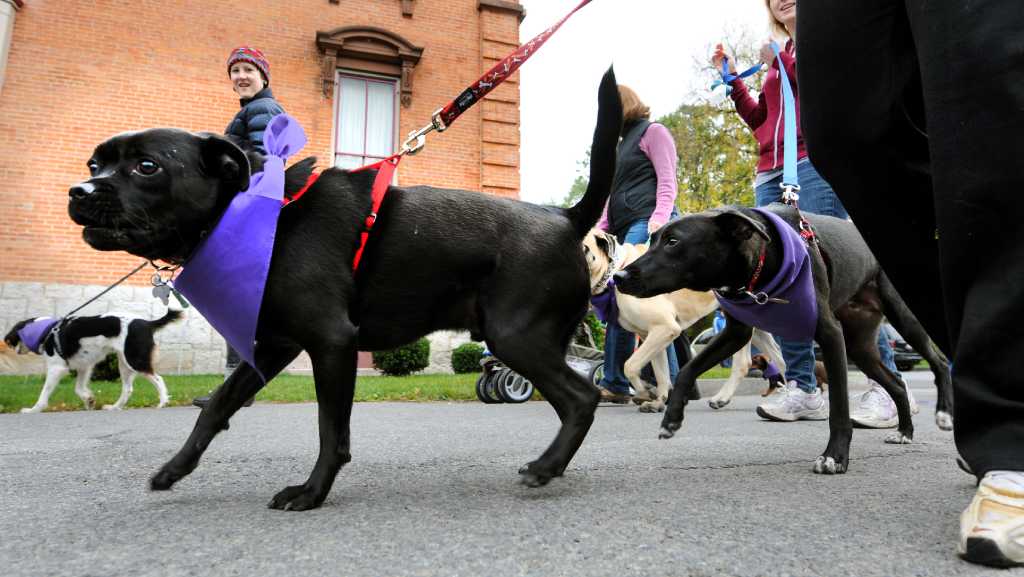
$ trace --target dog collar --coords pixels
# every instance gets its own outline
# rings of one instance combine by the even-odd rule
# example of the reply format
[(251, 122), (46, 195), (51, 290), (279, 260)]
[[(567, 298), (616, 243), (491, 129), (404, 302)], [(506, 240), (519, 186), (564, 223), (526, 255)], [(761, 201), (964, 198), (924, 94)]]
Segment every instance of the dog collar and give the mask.
[(252, 176), (249, 189), (236, 195), (216, 226), (184, 264), (183, 269), (173, 284), (238, 353), (265, 380), (255, 363), (256, 330), (274, 245), (279, 216), (283, 206), (285, 179), (284, 163), (287, 158), (302, 149), (306, 143), (306, 135), (299, 123), (285, 113), (272, 118), (264, 134), (264, 147), (268, 154), (262, 171)]
[(41, 347), (47, 337), (58, 323), (59, 319), (48, 317), (41, 317), (21, 328), (17, 333), (21, 341), (28, 349), (37, 354), (41, 354)]
[(614, 287), (613, 276), (621, 267), (624, 257), (621, 250), (621, 244), (615, 239), (611, 237), (612, 245), (611, 249), (612, 253), (609, 262), (609, 266), (605, 273), (591, 288), (591, 292), (592, 296), (599, 295), (608, 291)]

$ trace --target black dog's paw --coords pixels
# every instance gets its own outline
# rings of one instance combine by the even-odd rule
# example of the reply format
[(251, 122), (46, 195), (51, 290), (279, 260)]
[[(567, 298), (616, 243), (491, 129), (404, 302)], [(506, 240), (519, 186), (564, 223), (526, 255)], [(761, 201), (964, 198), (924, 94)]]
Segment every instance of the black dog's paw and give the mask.
[(534, 488), (546, 485), (555, 477), (559, 477), (563, 475), (563, 470), (558, 470), (550, 471), (539, 465), (536, 460), (525, 465), (519, 469), (520, 479), (520, 483), (528, 487)]
[(829, 475), (836, 474), (842, 474), (846, 472), (848, 465), (847, 459), (837, 458), (830, 456), (822, 455), (817, 458), (813, 466), (813, 472), (817, 474), (825, 474)]
[(175, 483), (185, 476), (184, 475), (172, 472), (166, 468), (163, 468), (152, 476), (149, 483), (150, 490), (159, 491), (170, 490)]
[(672, 438), (681, 427), (681, 421), (672, 421), (666, 416), (662, 423), (659, 433), (659, 439), (667, 439)]
[(913, 441), (913, 432), (896, 431), (888, 435), (883, 441), (888, 444), (911, 444)]
[(325, 499), (326, 495), (319, 491), (305, 485), (299, 485), (297, 486), (289, 486), (277, 493), (268, 504), (268, 508), (289, 511), (301, 511), (313, 509), (320, 507)]

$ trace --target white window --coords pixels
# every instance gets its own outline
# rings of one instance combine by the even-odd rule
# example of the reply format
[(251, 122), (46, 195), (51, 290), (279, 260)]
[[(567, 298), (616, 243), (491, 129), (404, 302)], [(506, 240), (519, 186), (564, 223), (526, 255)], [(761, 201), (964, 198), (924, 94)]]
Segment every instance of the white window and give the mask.
[(375, 162), (391, 155), (395, 152), (397, 111), (396, 105), (398, 88), (397, 79), (383, 77), (365, 76), (338, 72), (335, 118), (335, 166), (343, 168), (354, 168)]

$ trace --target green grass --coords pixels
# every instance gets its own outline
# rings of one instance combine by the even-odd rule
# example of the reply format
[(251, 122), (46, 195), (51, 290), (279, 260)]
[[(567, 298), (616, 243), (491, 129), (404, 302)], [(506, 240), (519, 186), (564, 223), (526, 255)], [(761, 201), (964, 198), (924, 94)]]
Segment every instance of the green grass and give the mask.
[[(475, 384), (478, 373), (456, 375), (437, 374), (400, 377), (370, 376), (357, 378), (355, 397), (356, 402), (377, 401), (476, 401)], [(0, 376), (0, 413), (16, 412), (35, 403), (43, 384), (43, 375), (25, 376)], [(292, 403), (316, 401), (312, 376), (282, 375), (274, 379), (256, 396), (258, 402)], [(188, 376), (164, 376), (171, 397), (170, 406), (189, 405), (194, 397), (205, 395), (222, 383), (222, 377), (218, 375), (192, 375)], [(63, 411), (82, 410), (83, 404), (75, 394), (73, 377), (65, 377), (51, 396), (48, 411)], [(156, 407), (158, 398), (153, 386), (141, 376), (135, 380), (133, 393), (127, 407)], [(105, 381), (93, 381), (90, 385), (99, 406), (114, 403), (120, 394), (120, 383)], [(717, 367), (702, 376), (706, 378), (726, 378), (729, 370)]]

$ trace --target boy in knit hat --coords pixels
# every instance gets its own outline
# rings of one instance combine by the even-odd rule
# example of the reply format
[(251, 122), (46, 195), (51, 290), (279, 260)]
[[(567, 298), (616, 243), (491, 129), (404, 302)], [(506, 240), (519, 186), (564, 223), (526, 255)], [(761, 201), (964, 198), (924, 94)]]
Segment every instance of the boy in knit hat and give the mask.
[[(263, 53), (258, 49), (246, 46), (233, 49), (227, 61), (227, 70), (233, 89), (239, 95), (241, 108), (229, 124), (224, 134), (244, 150), (256, 150), (265, 155), (263, 140), (264, 131), (273, 117), (285, 111), (275, 99), (269, 87), (270, 75), (270, 65)], [(240, 364), (241, 360), (237, 352), (227, 345), (227, 356), (225, 373), (230, 374)], [(209, 400), (210, 394), (193, 399), (193, 404), (203, 408)], [(244, 406), (252, 405), (253, 399), (249, 399)]]
[(227, 61), (227, 70), (233, 89), (239, 95), (241, 108), (226, 129), (225, 134), (244, 149), (255, 149), (263, 153), (263, 132), (273, 117), (285, 111), (275, 99), (270, 88), (270, 65), (263, 53), (258, 49), (246, 46), (233, 49)]

